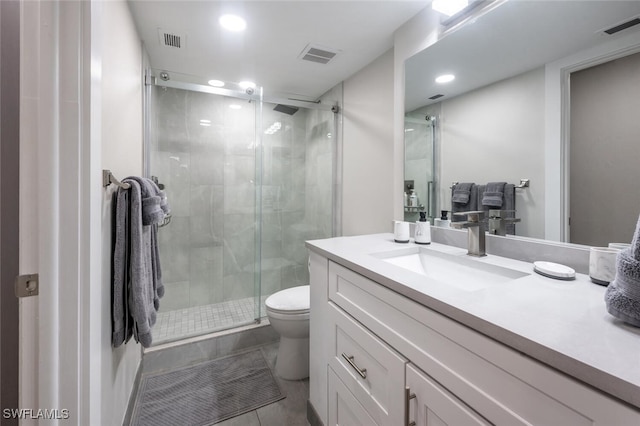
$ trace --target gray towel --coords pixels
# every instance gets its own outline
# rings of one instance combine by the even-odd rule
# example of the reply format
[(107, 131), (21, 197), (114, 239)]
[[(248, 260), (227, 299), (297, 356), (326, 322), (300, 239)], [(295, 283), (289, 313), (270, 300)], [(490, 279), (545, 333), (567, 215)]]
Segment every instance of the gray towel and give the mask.
[(130, 316), (127, 299), (128, 291), (128, 276), (129, 254), (128, 250), (129, 220), (129, 211), (128, 207), (129, 203), (128, 191), (123, 189), (118, 189), (113, 198), (113, 216), (115, 221), (112, 225), (112, 292), (111, 296), (112, 308), (112, 343), (113, 347), (118, 347), (130, 339), (132, 335)]
[(471, 190), (474, 185), (473, 183), (458, 183), (452, 187), (452, 203), (462, 204), (466, 206), (471, 198)]
[[(516, 201), (515, 192), (516, 194), (515, 184), (506, 184), (504, 188), (504, 203), (502, 207), (503, 210), (509, 210), (510, 212), (505, 214), (506, 218), (516, 218), (516, 208), (515, 199)], [(506, 227), (506, 234), (516, 235), (516, 223), (508, 223)]]
[(115, 221), (113, 234), (112, 287), (112, 345), (118, 347), (132, 336), (145, 347), (149, 347), (152, 342), (151, 328), (155, 323), (160, 298), (164, 295), (158, 249), (157, 234), (158, 225), (170, 210), (165, 194), (149, 179), (137, 177), (128, 177), (122, 181), (131, 185), (129, 190), (118, 189), (114, 210)]
[(507, 182), (489, 182), (486, 186), (482, 196), (481, 204), (484, 206), (495, 207), (502, 207), (504, 199), (504, 188)]
[(126, 178), (137, 181), (140, 186), (142, 201), (142, 225), (151, 227), (151, 249), (152, 255), (151, 259), (152, 265), (152, 279), (155, 297), (154, 302), (156, 309), (159, 309), (159, 299), (163, 297), (165, 290), (162, 281), (162, 277), (157, 239), (157, 233), (158, 225), (162, 223), (166, 215), (170, 213), (170, 210), (166, 195), (157, 185), (153, 180), (146, 178), (133, 176)]
[(147, 226), (154, 224), (160, 224), (164, 220), (165, 214), (169, 212), (166, 196), (151, 179), (132, 176), (125, 179), (136, 180), (140, 186), (142, 201), (142, 217), (143, 225)]
[(122, 181), (130, 184), (130, 234), (129, 238), (130, 250), (129, 276), (130, 280), (128, 296), (128, 302), (134, 322), (133, 333), (136, 340), (141, 343), (143, 347), (149, 347), (152, 342), (151, 328), (156, 322), (155, 286), (153, 280), (154, 276), (152, 256), (152, 226), (143, 226), (143, 211), (144, 205), (141, 193), (141, 186), (137, 180), (128, 178)]
[[(460, 183), (452, 186), (452, 198), (451, 221), (454, 222), (463, 221), (467, 220), (466, 217), (453, 214), (458, 212), (473, 211), (477, 210), (478, 205), (477, 202), (478, 187), (473, 183)], [(469, 193), (467, 203), (455, 202), (453, 198), (460, 199), (465, 199), (464, 194), (468, 191)], [(458, 195), (456, 198), (456, 191), (458, 191)]]
[[(503, 199), (504, 201), (499, 210), (509, 210), (510, 212), (501, 213), (503, 218), (516, 218), (515, 212), (516, 208), (515, 201), (515, 185), (506, 183), (504, 186)], [(489, 210), (494, 210), (497, 208), (483, 205), (482, 200), (486, 191), (486, 187), (489, 185), (476, 185), (478, 193), (478, 210), (484, 210), (484, 215), (483, 220), (485, 223), (485, 229), (488, 229)], [(516, 235), (516, 223), (508, 223), (506, 226), (506, 234)]]
[(621, 251), (617, 256), (616, 261), (616, 277), (607, 288), (605, 295), (605, 301), (608, 312), (614, 316), (633, 326), (640, 327), (640, 216), (639, 218), (630, 248)]

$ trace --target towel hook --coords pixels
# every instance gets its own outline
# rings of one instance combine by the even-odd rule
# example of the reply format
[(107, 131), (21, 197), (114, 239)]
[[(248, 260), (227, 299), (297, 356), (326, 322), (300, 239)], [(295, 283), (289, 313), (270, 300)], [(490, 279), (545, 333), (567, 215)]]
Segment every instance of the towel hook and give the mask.
[(103, 187), (106, 187), (110, 185), (110, 184), (114, 184), (123, 189), (128, 189), (130, 188), (130, 184), (121, 182), (113, 176), (113, 175), (110, 170), (104, 169), (103, 170)]

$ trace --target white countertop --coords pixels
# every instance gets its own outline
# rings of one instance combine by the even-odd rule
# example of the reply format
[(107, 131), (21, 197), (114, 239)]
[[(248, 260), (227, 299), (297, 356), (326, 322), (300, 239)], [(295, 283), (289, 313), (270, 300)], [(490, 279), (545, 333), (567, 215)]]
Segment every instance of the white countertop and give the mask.
[[(605, 287), (593, 284), (587, 275), (577, 273), (575, 280), (565, 281), (548, 278), (533, 272), (533, 264), (503, 257), (489, 255), (475, 260), (519, 270), (530, 274), (506, 283), (471, 291), (466, 291), (431, 280), (425, 276), (386, 262), (372, 254), (405, 249), (415, 243), (399, 244), (393, 241), (392, 233), (307, 241), (308, 248), (381, 284), (386, 287), (463, 324), (556, 369), (634, 406), (640, 408), (640, 328), (629, 326), (607, 313), (604, 298)], [(466, 250), (433, 242), (428, 249), (454, 254), (464, 254)]]

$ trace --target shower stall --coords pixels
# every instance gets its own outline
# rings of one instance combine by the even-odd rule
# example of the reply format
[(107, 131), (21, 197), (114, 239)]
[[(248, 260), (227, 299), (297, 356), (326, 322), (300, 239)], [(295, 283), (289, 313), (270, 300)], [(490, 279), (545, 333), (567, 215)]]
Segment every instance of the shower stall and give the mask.
[(261, 88), (246, 90), (228, 82), (223, 89), (196, 83), (194, 77), (167, 73), (146, 88), (146, 171), (165, 189), (171, 208), (171, 221), (159, 230), (159, 246), (165, 295), (161, 300), (157, 323), (154, 328), (154, 345), (259, 322), (265, 316), (264, 299), (280, 289), (309, 284), (305, 240), (332, 237), (337, 233), (336, 196), (336, 165), (339, 116), (331, 111), (332, 104), (263, 99)]
[(438, 189), (436, 175), (436, 135), (437, 117), (433, 115), (414, 112), (405, 115), (404, 126), (405, 159), (404, 164), (404, 191), (405, 195), (404, 210), (404, 221), (414, 222), (420, 218), (420, 212), (425, 211), (428, 218), (432, 223), (437, 213), (437, 193)]

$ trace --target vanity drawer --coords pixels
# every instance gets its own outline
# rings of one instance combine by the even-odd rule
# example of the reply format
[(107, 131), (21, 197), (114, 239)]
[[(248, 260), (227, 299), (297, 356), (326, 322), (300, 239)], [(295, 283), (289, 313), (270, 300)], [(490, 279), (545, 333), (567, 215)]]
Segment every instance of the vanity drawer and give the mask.
[(329, 339), (330, 344), (329, 365), (345, 385), (371, 416), (378, 425), (396, 425), (401, 423), (404, 413), (403, 399), (405, 359), (376, 336), (367, 330), (334, 305), (329, 303), (330, 334)]
[(329, 299), (390, 346), (412, 362), (493, 424), (522, 425), (529, 424), (542, 425), (617, 425), (638, 424), (639, 414), (613, 399), (549, 367), (397, 293), (334, 262), (329, 262)]

